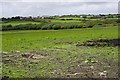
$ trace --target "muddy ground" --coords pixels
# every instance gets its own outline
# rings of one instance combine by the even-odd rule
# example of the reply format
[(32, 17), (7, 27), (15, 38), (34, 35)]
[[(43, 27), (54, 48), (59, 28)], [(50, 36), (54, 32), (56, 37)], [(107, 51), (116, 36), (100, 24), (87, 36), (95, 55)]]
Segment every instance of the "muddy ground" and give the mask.
[(120, 46), (120, 39), (109, 39), (111, 40), (105, 39), (102, 39), (98, 40), (93, 40), (87, 41), (82, 44), (78, 44), (75, 46), (92, 46), (90, 47), (95, 46), (101, 47), (108, 46)]

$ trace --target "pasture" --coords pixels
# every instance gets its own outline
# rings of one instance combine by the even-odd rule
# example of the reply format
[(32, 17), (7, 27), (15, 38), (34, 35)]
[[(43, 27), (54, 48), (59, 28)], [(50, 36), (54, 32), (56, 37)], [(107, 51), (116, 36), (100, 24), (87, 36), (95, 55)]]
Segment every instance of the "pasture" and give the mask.
[(91, 78), (89, 77), (98, 78), (104, 77), (111, 78), (117, 78), (118, 76), (118, 46), (111, 45), (107, 45), (101, 42), (98, 44), (102, 44), (100, 46), (96, 45), (91, 46), (87, 45), (82, 45), (80, 44), (85, 44), (87, 41), (92, 43), (89, 44), (93, 44), (94, 41), (103, 39), (104, 40), (111, 40), (118, 39), (118, 26), (109, 26), (107, 27), (101, 27), (85, 28), (77, 29), (49, 30), (20, 30), (8, 31), (2, 32), (1, 37), (2, 35), (2, 50), (3, 64), (3, 68), (2, 73), (3, 71), (3, 76), (8, 76), (11, 78), (61, 78), (59, 77), (68, 78)]

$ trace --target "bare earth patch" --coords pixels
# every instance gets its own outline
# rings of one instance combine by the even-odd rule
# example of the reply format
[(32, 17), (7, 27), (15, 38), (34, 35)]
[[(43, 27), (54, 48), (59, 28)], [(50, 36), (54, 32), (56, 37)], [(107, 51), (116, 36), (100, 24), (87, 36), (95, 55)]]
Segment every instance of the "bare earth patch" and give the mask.
[(45, 55), (33, 53), (23, 53), (19, 55), (18, 54), (10, 55), (6, 55), (2, 56), (3, 60), (2, 59), (3, 63), (9, 64), (7, 63), (12, 63), (10, 64), (14, 63), (17, 63), (21, 61), (27, 61), (34, 62), (38, 62), (42, 59), (46, 59), (48, 56), (49, 55)]
[(95, 46), (101, 47), (108, 46), (120, 46), (120, 39), (109, 39), (111, 40), (105, 39), (101, 39), (99, 40), (87, 41), (82, 44), (79, 44), (79, 43), (75, 46), (92, 46), (90, 47)]
[(31, 61), (29, 62), (38, 62), (42, 59), (44, 59), (48, 57), (48, 56), (43, 55), (39, 54), (27, 53), (25, 53), (21, 55), (24, 59), (27, 59)]
[(35, 54), (29, 53), (25, 53), (21, 55), (23, 56), (22, 57), (26, 58), (35, 59), (40, 59), (48, 57), (46, 56)]

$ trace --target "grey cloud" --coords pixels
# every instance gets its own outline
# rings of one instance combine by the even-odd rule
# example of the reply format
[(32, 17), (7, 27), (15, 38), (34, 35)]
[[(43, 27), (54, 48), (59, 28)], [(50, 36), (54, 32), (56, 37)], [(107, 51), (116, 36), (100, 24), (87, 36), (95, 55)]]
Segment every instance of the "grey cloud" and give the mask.
[(111, 13), (117, 13), (118, 11), (117, 2), (3, 2), (3, 10), (2, 12), (4, 17), (10, 17), (19, 15), (22, 16), (37, 16), (48, 15), (52, 15), (59, 14), (57, 15), (68, 14), (93, 14), (106, 13), (104, 14)]
[(0, 3), (1, 1), (4, 2), (119, 2), (119, 0), (1, 0)]

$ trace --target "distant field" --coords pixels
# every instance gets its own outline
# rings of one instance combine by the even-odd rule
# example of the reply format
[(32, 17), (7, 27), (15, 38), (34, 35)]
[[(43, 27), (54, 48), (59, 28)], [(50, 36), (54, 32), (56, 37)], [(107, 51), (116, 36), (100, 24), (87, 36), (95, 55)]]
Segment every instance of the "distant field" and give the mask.
[(16, 25), (23, 24), (31, 24), (29, 23), (34, 24), (39, 24), (41, 22), (37, 22), (27, 21), (11, 21), (11, 22), (0, 24), (1, 25), (9, 25), (10, 24), (14, 26)]
[(51, 22), (80, 22), (82, 21), (76, 20), (61, 20), (57, 19), (59, 20), (51, 20)]
[[(111, 40), (114, 39), (118, 39), (118, 27), (116, 26), (110, 26), (108, 27), (100, 27), (88, 28), (65, 30), (43, 30), (45, 31), (38, 30), (34, 30), (10, 31), (6, 31), (1, 34), (0, 35), (2, 35), (3, 65), (3, 75), (8, 76), (13, 78), (34, 77), (32, 78), (43, 77), (48, 77), (48, 78), (52, 77), (56, 78), (59, 77), (84, 77), (82, 78), (95, 77), (99, 78), (101, 77), (101, 73), (105, 72), (107, 73), (106, 77), (111, 78), (115, 78), (117, 77), (118, 65), (117, 67), (118, 57), (118, 47), (116, 46), (88, 46), (78, 46), (88, 41), (93, 41), (103, 39)], [(24, 54), (26, 53), (30, 53), (36, 55), (36, 58), (26, 58)]]

